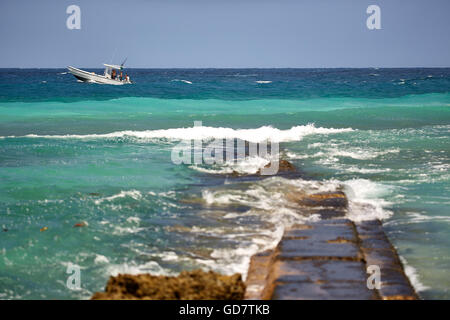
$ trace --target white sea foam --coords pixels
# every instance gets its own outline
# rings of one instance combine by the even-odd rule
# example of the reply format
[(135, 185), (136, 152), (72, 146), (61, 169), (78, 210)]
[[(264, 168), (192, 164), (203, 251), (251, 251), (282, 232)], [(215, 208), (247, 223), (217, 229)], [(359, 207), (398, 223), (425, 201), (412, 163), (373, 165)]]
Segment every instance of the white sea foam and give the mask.
[(130, 227), (114, 226), (114, 230), (112, 232), (113, 235), (117, 235), (132, 234), (137, 233), (146, 229), (143, 228), (135, 227), (136, 226)]
[(142, 195), (140, 191), (135, 190), (132, 190), (128, 191), (122, 191), (119, 193), (111, 196), (98, 199), (94, 201), (97, 205), (105, 201), (112, 201), (116, 199), (122, 198), (129, 197), (135, 200), (140, 200), (142, 197)]
[(228, 167), (225, 167), (207, 168), (195, 165), (190, 166), (188, 167), (190, 168), (197, 171), (210, 174), (230, 174), (232, 173), (232, 169)]
[(388, 225), (400, 225), (405, 224), (407, 225), (419, 223), (435, 222), (444, 223), (450, 223), (450, 216), (445, 216), (427, 215), (422, 213), (427, 213), (425, 212), (420, 213), (418, 212), (406, 212), (408, 218), (404, 219), (400, 219), (387, 222)]
[(178, 255), (178, 254), (172, 251), (165, 251), (156, 253), (149, 254), (153, 257), (155, 257), (164, 261), (179, 261), (186, 260), (186, 258)]
[(340, 144), (332, 143), (316, 143), (308, 145), (308, 149), (315, 149), (320, 148), (320, 151), (313, 153), (298, 154), (291, 152), (287, 152), (286, 156), (292, 159), (312, 159), (317, 158), (317, 163), (329, 166), (331, 165), (333, 168), (346, 171), (355, 172), (367, 173), (374, 172), (382, 172), (374, 169), (369, 169), (365, 172), (365, 169), (359, 169), (353, 166), (333, 166), (337, 163), (341, 162), (341, 158), (349, 158), (362, 161), (375, 159), (385, 155), (400, 152), (400, 148), (393, 148), (385, 150), (381, 150), (373, 148), (347, 147), (345, 142)]
[[(251, 256), (255, 254), (261, 248), (256, 244), (253, 243), (246, 246), (239, 247), (235, 249), (216, 249), (211, 253), (211, 257), (215, 260), (204, 260), (203, 264), (209, 265), (210, 267), (214, 267), (219, 262), (220, 266), (218, 271), (226, 274), (241, 273), (246, 278), (247, 271)], [(220, 263), (222, 261), (227, 263)]]
[(389, 168), (366, 168), (355, 166), (347, 166), (344, 171), (347, 172), (352, 172), (357, 173), (366, 174), (383, 173), (393, 171)]
[(136, 217), (128, 217), (126, 220), (127, 222), (132, 223), (138, 224), (141, 220), (140, 218)]
[[(287, 179), (280, 177), (271, 177), (248, 185), (244, 188), (234, 188), (204, 189), (201, 196), (207, 205), (226, 208), (223, 218), (233, 220), (242, 218), (261, 219), (264, 228), (255, 230), (246, 225), (237, 225), (232, 231), (219, 227), (212, 228), (206, 227), (195, 227), (190, 231), (205, 236), (222, 238), (239, 239), (240, 245), (236, 248), (228, 248), (214, 249), (210, 259), (201, 259), (196, 261), (217, 271), (229, 274), (241, 272), (245, 279), (251, 255), (257, 252), (274, 247), (281, 238), (285, 229), (294, 224), (320, 220), (317, 214), (303, 214), (297, 203), (293, 202), (286, 195), (291, 192), (304, 192), (308, 194), (333, 191), (343, 189), (347, 194), (349, 201), (349, 211), (346, 218), (356, 221), (379, 219), (385, 219), (391, 215), (389, 208), (391, 204), (382, 198), (391, 193), (392, 187), (362, 179), (343, 181), (332, 179), (324, 181), (318, 181), (299, 179)], [(229, 213), (228, 208), (235, 205), (241, 205), (250, 207), (247, 211), (242, 213)]]
[(94, 263), (97, 264), (102, 264), (109, 263), (109, 259), (105, 256), (104, 255), (96, 254), (96, 256), (94, 260)]
[(333, 157), (345, 157), (352, 158), (358, 160), (366, 160), (373, 159), (386, 154), (393, 153), (398, 153), (401, 151), (398, 149), (392, 149), (386, 150), (380, 151), (382, 150), (376, 150), (356, 148), (348, 150), (345, 150), (338, 148), (334, 149), (330, 149), (329, 151), (329, 155)]
[(182, 82), (188, 84), (192, 84), (192, 82), (187, 80), (181, 79), (175, 79), (170, 81), (175, 82)]
[(119, 264), (112, 264), (108, 265), (106, 272), (112, 276), (116, 276), (119, 274), (134, 274), (149, 273), (153, 275), (174, 275), (174, 273), (168, 270), (163, 268), (155, 261), (150, 261), (143, 264), (138, 264), (134, 262)]
[(383, 199), (393, 192), (394, 187), (364, 179), (354, 179), (352, 180), (344, 181), (343, 184), (345, 192), (349, 200), (349, 207), (348, 218), (354, 221), (359, 221), (377, 219), (385, 219), (390, 217), (393, 213), (388, 208), (393, 204)]
[(270, 161), (266, 158), (256, 156), (252, 157), (248, 157), (240, 161), (236, 162), (227, 162), (220, 166), (216, 164), (216, 165), (210, 168), (206, 168), (201, 166), (194, 165), (189, 167), (195, 170), (201, 172), (212, 174), (230, 174), (234, 172), (237, 172), (241, 174), (254, 174), (260, 169), (267, 165)]
[[(251, 256), (252, 256), (258, 252), (273, 248), (280, 240), (284, 232), (285, 227), (279, 223), (274, 228), (262, 230), (255, 233), (248, 230), (246, 239), (240, 241), (240, 245), (236, 248), (226, 248), (214, 249), (210, 255), (210, 259), (201, 259), (196, 261), (212, 269), (224, 274), (228, 274), (241, 273), (244, 280), (246, 279)], [(239, 236), (246, 236), (243, 234)]]
[(285, 156), (290, 159), (306, 159), (310, 157), (310, 155), (306, 154), (304, 154), (300, 155), (293, 152), (289, 152), (289, 151), (285, 153)]
[(128, 130), (103, 134), (69, 135), (44, 135), (30, 134), (23, 136), (8, 136), (5, 138), (37, 138), (60, 139), (111, 139), (128, 137), (140, 139), (150, 139), (190, 140), (193, 139), (203, 140), (214, 139), (231, 139), (235, 138), (252, 142), (261, 142), (265, 141), (280, 142), (298, 141), (308, 135), (320, 134), (327, 135), (353, 131), (353, 128), (329, 128), (317, 127), (313, 124), (296, 126), (286, 130), (282, 130), (269, 126), (265, 126), (254, 129), (235, 129), (223, 127), (211, 127), (203, 126), (183, 128), (178, 128), (157, 130), (135, 131)]
[(245, 214), (265, 214), (264, 219), (275, 224), (281, 224), (287, 226), (293, 223), (304, 221), (316, 220), (315, 216), (305, 216), (299, 215), (298, 206), (287, 199), (286, 194), (291, 191), (301, 191), (307, 193), (311, 193), (333, 191), (340, 187), (340, 183), (336, 180), (331, 180), (324, 182), (304, 180), (302, 179), (286, 179), (278, 177), (272, 177), (255, 183), (244, 189), (235, 189), (231, 188), (215, 190), (209, 190), (207, 189), (202, 192), (202, 196), (206, 204), (211, 205), (223, 206), (232, 205), (245, 205), (252, 209)]
[[(222, 238), (239, 239), (240, 247), (234, 248), (214, 249), (211, 255), (211, 259), (201, 260), (199, 262), (218, 271), (228, 274), (238, 272), (242, 273), (245, 279), (251, 255), (257, 252), (274, 247), (281, 238), (285, 228), (295, 223), (314, 221), (318, 217), (310, 216), (300, 216), (297, 209), (285, 196), (287, 189), (297, 188), (294, 180), (273, 177), (250, 184), (246, 187), (237, 189), (233, 188), (207, 189), (203, 190), (202, 195), (203, 199), (207, 205), (226, 208), (223, 218), (230, 220), (243, 218), (248, 219), (257, 219), (261, 221), (257, 224), (265, 227), (256, 229), (252, 225), (242, 224), (235, 224), (232, 230), (216, 228), (205, 230), (205, 228), (193, 228), (193, 232)], [(229, 213), (228, 208), (231, 205), (249, 206), (248, 210), (241, 213)]]
[(263, 80), (254, 81), (257, 83), (260, 84), (267, 84), (272, 83), (272, 81), (264, 80)]
[(415, 268), (408, 264), (407, 260), (404, 257), (400, 256), (400, 259), (404, 267), (405, 273), (409, 279), (416, 292), (419, 292), (424, 291), (430, 289), (430, 288), (424, 285), (420, 280), (419, 274)]
[(274, 177), (263, 180), (244, 189), (203, 190), (202, 196), (206, 204), (223, 206), (226, 205), (243, 205), (248, 206), (254, 210), (260, 210), (271, 213), (269, 220), (276, 222), (280, 215), (290, 223), (302, 221), (315, 220), (315, 216), (302, 216), (298, 214), (297, 207), (286, 198), (286, 194), (291, 191), (300, 191), (310, 194), (324, 192), (328, 192), (343, 189), (349, 200), (349, 210), (347, 217), (352, 220), (357, 221), (380, 219), (385, 219), (391, 216), (392, 212), (388, 209), (392, 206), (392, 203), (383, 199), (394, 191), (394, 187), (364, 179), (356, 179), (344, 181), (333, 179), (322, 181), (315, 181), (299, 179), (286, 179), (278, 177)]
[(235, 77), (254, 77), (259, 75), (257, 74), (242, 74), (238, 73), (230, 76)]

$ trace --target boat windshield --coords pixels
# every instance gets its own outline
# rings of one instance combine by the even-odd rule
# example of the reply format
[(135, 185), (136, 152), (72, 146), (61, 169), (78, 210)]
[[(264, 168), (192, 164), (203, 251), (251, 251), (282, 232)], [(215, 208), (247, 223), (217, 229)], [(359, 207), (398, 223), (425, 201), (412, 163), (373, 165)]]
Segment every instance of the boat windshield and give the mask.
[(113, 65), (104, 64), (105, 66), (104, 76), (110, 79), (123, 82), (130, 82), (128, 75), (124, 74), (123, 70), (123, 66), (119, 66)]

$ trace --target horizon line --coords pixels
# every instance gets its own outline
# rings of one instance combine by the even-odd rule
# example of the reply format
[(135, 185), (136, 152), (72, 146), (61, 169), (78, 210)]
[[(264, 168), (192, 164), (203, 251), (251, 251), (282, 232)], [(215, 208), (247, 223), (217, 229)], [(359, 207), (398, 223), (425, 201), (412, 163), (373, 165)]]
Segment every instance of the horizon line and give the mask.
[[(450, 68), (450, 66), (391, 66), (388, 67), (384, 66), (376, 67), (372, 66), (358, 67), (138, 67), (132, 66), (134, 67), (124, 67), (124, 69), (445, 69)], [(67, 69), (68, 65), (64, 67), (0, 67), (0, 69)], [(104, 67), (98, 67), (81, 66), (78, 68), (95, 69), (104, 69)]]

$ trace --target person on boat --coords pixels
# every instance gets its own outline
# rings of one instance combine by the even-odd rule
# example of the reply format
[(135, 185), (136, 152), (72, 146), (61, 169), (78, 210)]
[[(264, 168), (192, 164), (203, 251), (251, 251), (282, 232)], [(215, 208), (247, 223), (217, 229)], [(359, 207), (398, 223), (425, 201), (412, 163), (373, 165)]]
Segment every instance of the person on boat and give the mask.
[(116, 77), (116, 70), (113, 69), (111, 75), (111, 77), (114, 81)]
[(125, 78), (125, 80), (128, 82), (130, 82), (130, 79), (128, 75), (126, 73)]
[(121, 70), (120, 75), (120, 77), (119, 78), (121, 82), (123, 79), (123, 74)]

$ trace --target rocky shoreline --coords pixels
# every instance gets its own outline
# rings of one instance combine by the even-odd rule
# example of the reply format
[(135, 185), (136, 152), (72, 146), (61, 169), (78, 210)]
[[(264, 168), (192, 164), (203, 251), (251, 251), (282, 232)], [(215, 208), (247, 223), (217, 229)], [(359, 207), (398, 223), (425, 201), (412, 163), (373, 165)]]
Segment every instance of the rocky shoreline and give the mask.
[[(348, 208), (348, 199), (342, 190), (309, 194), (299, 190), (285, 194), (287, 198), (301, 207), (305, 215), (319, 215), (320, 221), (295, 225), (285, 232), (281, 240), (274, 249), (258, 253), (251, 258), (248, 274), (245, 284), (239, 274), (225, 276), (211, 271), (205, 272), (198, 270), (182, 273), (177, 277), (142, 275), (120, 275), (110, 278), (104, 292), (95, 293), (91, 299), (178, 299), (182, 300), (203, 299), (229, 300), (256, 299), (357, 299), (410, 300), (419, 298), (405, 273), (401, 262), (394, 248), (385, 235), (380, 221), (374, 220), (355, 223), (345, 218)], [(296, 168), (287, 160), (279, 160), (279, 175), (297, 174)], [(370, 272), (379, 271), (378, 281), (373, 289), (369, 282)], [(239, 177), (239, 173), (233, 173), (231, 177)], [(260, 176), (259, 170), (254, 176)]]
[(240, 274), (229, 276), (222, 275), (211, 271), (207, 272), (199, 270), (195, 270), (189, 272), (185, 271), (176, 277), (162, 276), (155, 276), (148, 274), (133, 275), (121, 274), (115, 277), (110, 277), (104, 292), (97, 292), (92, 296), (91, 300), (241, 300), (244, 298), (245, 286)]

